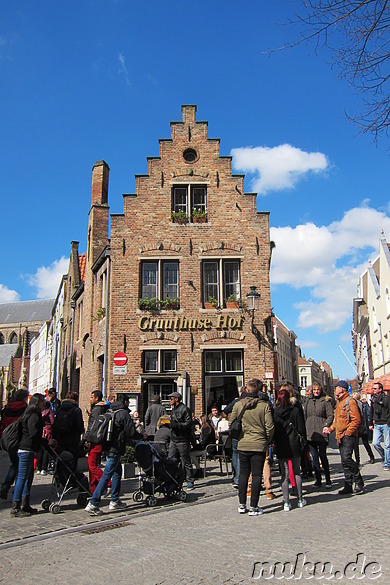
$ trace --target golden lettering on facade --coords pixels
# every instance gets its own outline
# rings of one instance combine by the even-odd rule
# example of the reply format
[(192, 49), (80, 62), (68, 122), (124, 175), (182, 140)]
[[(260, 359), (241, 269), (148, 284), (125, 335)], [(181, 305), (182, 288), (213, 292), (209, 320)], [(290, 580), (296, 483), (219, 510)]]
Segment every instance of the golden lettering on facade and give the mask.
[[(183, 316), (174, 318), (158, 318), (143, 316), (138, 319), (138, 328), (142, 331), (177, 331), (196, 330), (200, 331), (212, 329), (213, 325), (211, 318), (187, 318)], [(241, 329), (244, 317), (241, 315), (234, 317), (230, 316), (227, 314), (217, 316), (216, 328), (225, 330), (228, 329)]]

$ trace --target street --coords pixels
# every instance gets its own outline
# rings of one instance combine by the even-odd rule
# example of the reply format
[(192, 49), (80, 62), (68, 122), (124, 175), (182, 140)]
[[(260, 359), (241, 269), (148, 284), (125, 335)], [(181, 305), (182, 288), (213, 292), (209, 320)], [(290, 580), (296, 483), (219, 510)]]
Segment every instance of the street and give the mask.
[[(58, 584), (98, 584), (110, 581), (120, 584), (156, 585), (195, 584), (246, 584), (287, 579), (304, 581), (322, 578), (345, 583), (359, 578), (360, 582), (389, 583), (390, 575), (388, 548), (390, 533), (388, 522), (390, 473), (384, 471), (380, 462), (370, 466), (361, 446), (362, 472), (368, 490), (364, 494), (341, 498), (336, 492), (343, 484), (338, 450), (329, 449), (333, 486), (332, 490), (313, 490), (313, 480), (304, 480), (304, 490), (308, 505), (302, 509), (296, 509), (296, 499), (292, 497), (293, 511), (283, 513), (277, 468), (273, 467), (273, 480), (278, 498), (267, 502), (263, 492), (259, 501), (265, 513), (258, 517), (237, 514), (237, 493), (231, 488), (231, 479), (219, 473), (219, 466), (211, 467), (211, 472), (206, 479), (197, 482), (195, 491), (188, 494), (188, 502), (165, 503), (162, 497), (157, 507), (151, 509), (133, 502), (131, 493), (135, 488), (135, 480), (125, 480), (123, 484), (124, 500), (130, 505), (128, 510), (93, 518), (78, 507), (73, 497), (68, 497), (61, 513), (56, 515), (40, 510), (39, 514), (26, 519), (18, 519), (9, 517), (10, 501), (0, 503), (1, 528), (0, 533), (0, 581), (21, 584), (37, 584), (49, 580)], [(50, 492), (50, 478), (38, 476), (34, 480), (32, 502), (37, 505), (40, 498)], [(5, 465), (4, 454), (0, 452), (2, 473)], [(288, 563), (284, 569), (275, 563)], [(102, 509), (108, 510), (106, 499)]]

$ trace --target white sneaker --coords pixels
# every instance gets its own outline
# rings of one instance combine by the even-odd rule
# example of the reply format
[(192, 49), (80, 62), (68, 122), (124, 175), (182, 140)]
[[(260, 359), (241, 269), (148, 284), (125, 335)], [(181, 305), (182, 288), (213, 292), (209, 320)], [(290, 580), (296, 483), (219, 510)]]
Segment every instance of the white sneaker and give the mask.
[(286, 513), (287, 512), (291, 511), (292, 507), (290, 503), (288, 502), (284, 502), (284, 506), (283, 509)]
[(92, 502), (89, 502), (85, 508), (85, 512), (86, 511), (92, 515), (99, 516), (104, 514), (104, 512), (97, 506), (90, 503)]
[(109, 505), (109, 510), (111, 511), (116, 510), (123, 509), (127, 508), (127, 504), (124, 502), (120, 500), (116, 501), (111, 501)]
[(302, 508), (307, 505), (307, 501), (304, 499), (300, 499), (302, 500), (298, 500), (298, 508)]
[(243, 504), (239, 504), (238, 511), (241, 514), (247, 513), (248, 511), (245, 505)]
[(258, 516), (263, 514), (263, 509), (259, 507), (250, 507), (248, 516)]

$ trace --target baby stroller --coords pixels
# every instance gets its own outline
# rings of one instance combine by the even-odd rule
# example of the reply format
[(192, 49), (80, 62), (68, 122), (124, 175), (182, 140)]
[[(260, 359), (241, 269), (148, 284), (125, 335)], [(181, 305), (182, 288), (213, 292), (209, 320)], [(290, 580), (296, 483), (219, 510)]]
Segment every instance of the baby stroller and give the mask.
[(61, 510), (61, 503), (65, 495), (73, 491), (78, 490), (77, 503), (80, 507), (85, 507), (91, 495), (89, 491), (89, 483), (87, 477), (76, 469), (73, 456), (69, 451), (62, 451), (59, 456), (54, 450), (51, 450), (51, 455), (54, 455), (53, 485), (57, 494), (58, 502), (53, 502), (48, 499), (44, 499), (41, 503), (42, 508), (49, 511), (54, 514), (58, 514)]
[(185, 501), (187, 496), (186, 492), (182, 488), (184, 477), (184, 472), (175, 459), (168, 458), (162, 445), (158, 443), (140, 441), (135, 447), (135, 457), (139, 466), (144, 473), (139, 473), (139, 486), (137, 491), (133, 495), (134, 501), (141, 502), (146, 494), (145, 502), (148, 506), (152, 507), (157, 504), (156, 493), (163, 494), (166, 498), (171, 498), (175, 497), (181, 501)]

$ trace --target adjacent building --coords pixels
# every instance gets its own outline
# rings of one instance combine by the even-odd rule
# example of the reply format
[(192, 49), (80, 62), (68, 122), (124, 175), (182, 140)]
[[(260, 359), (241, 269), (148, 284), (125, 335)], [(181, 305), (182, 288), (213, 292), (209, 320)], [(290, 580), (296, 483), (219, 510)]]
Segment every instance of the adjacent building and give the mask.
[(384, 385), (385, 389), (390, 390), (390, 246), (386, 239), (384, 232), (382, 232), (379, 243), (379, 254), (372, 263), (370, 262), (367, 268), (360, 277), (358, 285), (357, 296), (353, 301), (353, 320), (352, 339), (360, 387), (367, 393), (371, 393), (373, 379), (379, 379)]
[(277, 316), (273, 316), (273, 323), (275, 350), (275, 366), (274, 370), (276, 388), (287, 383), (291, 384), (294, 388), (298, 388), (300, 384), (299, 380), (298, 357), (298, 349), (296, 345), (296, 341), (297, 337), (295, 333), (286, 326)]

